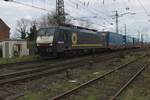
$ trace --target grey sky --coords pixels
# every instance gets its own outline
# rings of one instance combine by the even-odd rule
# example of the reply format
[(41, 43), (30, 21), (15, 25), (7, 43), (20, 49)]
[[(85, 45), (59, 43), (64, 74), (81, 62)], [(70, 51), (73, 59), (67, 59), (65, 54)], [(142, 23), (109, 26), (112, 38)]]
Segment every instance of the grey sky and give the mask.
[[(126, 12), (136, 13), (136, 15), (123, 15), (125, 16), (119, 18), (119, 28), (123, 35), (124, 28), (124, 24), (127, 24), (127, 31), (129, 35), (134, 36), (138, 36), (137, 31), (141, 32), (145, 34), (147, 34), (147, 41), (150, 37), (148, 33), (150, 33), (150, 20), (150, 16), (148, 16), (150, 13), (149, 8), (150, 10), (150, 1), (148, 0), (105, 0), (105, 2), (103, 5), (103, 0), (64, 0), (65, 2), (65, 11), (75, 18), (87, 17), (91, 17), (96, 16), (96, 18), (84, 18), (84, 20), (88, 20), (92, 25), (89, 27), (94, 28), (101, 30), (104, 29), (112, 31), (115, 31), (115, 19), (112, 19), (112, 17), (110, 17), (116, 13), (112, 11), (118, 10), (119, 14), (128, 13)], [(13, 32), (14, 32), (16, 21), (22, 18), (33, 19), (38, 18), (43, 15), (49, 12), (40, 10), (31, 7), (23, 6), (18, 4), (12, 3), (8, 3), (1, 0), (0, 1), (0, 17), (10, 26), (11, 26)], [(48, 9), (50, 12), (55, 10), (55, 0), (33, 0), (33, 4), (36, 6), (43, 8)], [(32, 5), (32, 0), (14, 0), (27, 4)], [(73, 22), (76, 24), (80, 23), (79, 22), (75, 20)], [(105, 26), (107, 27), (102, 27), (99, 25)], [(86, 5), (84, 7), (84, 1)], [(110, 23), (114, 23), (111, 26)], [(88, 4), (89, 1), (89, 6)], [(78, 3), (78, 8), (77, 6)]]

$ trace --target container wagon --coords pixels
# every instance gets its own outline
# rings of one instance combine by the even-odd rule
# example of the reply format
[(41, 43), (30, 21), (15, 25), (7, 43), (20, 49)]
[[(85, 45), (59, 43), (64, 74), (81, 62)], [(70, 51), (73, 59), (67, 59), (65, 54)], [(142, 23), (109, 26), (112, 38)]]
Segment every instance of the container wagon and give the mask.
[(105, 48), (111, 49), (114, 50), (119, 49), (123, 49), (124, 47), (124, 42), (123, 35), (112, 32), (101, 32), (102, 36), (104, 36), (104, 40)]

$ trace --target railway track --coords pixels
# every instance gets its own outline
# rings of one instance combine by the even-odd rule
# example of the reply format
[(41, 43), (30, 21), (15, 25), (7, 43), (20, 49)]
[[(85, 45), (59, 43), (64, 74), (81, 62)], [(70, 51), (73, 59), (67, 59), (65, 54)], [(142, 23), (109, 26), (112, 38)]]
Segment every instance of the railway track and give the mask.
[[(115, 100), (119, 95), (128, 85), (132, 83), (132, 81), (148, 66), (145, 63), (145, 61), (141, 60), (143, 57), (147, 57), (149, 54), (148, 55), (144, 55), (144, 56), (129, 62), (118, 67), (104, 74), (81, 85), (64, 93), (58, 95), (50, 99), (51, 100), (79, 100), (81, 99), (79, 98), (83, 96), (85, 100), (86, 100), (86, 97), (91, 94), (95, 95), (97, 100)], [(89, 94), (84, 93), (86, 90), (87, 93), (87, 91), (91, 92)], [(95, 93), (94, 90), (97, 89), (99, 90)]]
[[(101, 59), (96, 61), (98, 64), (98, 62), (102, 62), (103, 60), (107, 60), (111, 58), (117, 57), (119, 56), (115, 54), (117, 53), (112, 53), (110, 54), (109, 54), (105, 55), (107, 54), (96, 56), (95, 55), (93, 59), (93, 56), (83, 57), (79, 59), (80, 58), (76, 59), (73, 59), (68, 61), (68, 60), (64, 62), (60, 62), (59, 64), (54, 64), (47, 66), (49, 65), (37, 66), (38, 67), (33, 66), (33, 68), (25, 69), (26, 70), (17, 71), (12, 73), (0, 75), (0, 84), (1, 86), (13, 83), (15, 82), (16, 83), (17, 81), (21, 82), (27, 79), (27, 80), (31, 79), (38, 78), (42, 77), (46, 75), (52, 75), (56, 73), (61, 73), (59, 72), (66, 71), (68, 69), (72, 69), (82, 67), (83, 64), (88, 64), (89, 59), (90, 61), (96, 59)], [(17, 100), (15, 99), (22, 96), (25, 94), (17, 94), (19, 93), (9, 96), (11, 97), (7, 96), (6, 95), (6, 99), (4, 95), (4, 98), (7, 100)]]
[(0, 85), (2, 85), (8, 83), (19, 81), (21, 81), (26, 79), (30, 79), (34, 78), (33, 79), (38, 77), (38, 78), (43, 76), (46, 75), (51, 75), (56, 73), (60, 73), (60, 72), (68, 70), (66, 69), (71, 69), (81, 67), (81, 66), (89, 63), (89, 61), (93, 60), (96, 59), (101, 58), (101, 60), (97, 60), (97, 61), (95, 60), (95, 64), (96, 62), (100, 62), (107, 59), (113, 58), (119, 56), (114, 53), (110, 54), (101, 56), (94, 57), (94, 58), (91, 56), (84, 57), (76, 59), (65, 61), (66, 62), (61, 62), (57, 64), (52, 64), (48, 65), (46, 64), (34, 66), (30, 67), (26, 69), (26, 68), (23, 70), (15, 71), (11, 73), (0, 75)]
[[(36, 69), (36, 66), (41, 66), (45, 65), (48, 61), (53, 62), (57, 61), (55, 60), (59, 61), (63, 61), (69, 59), (75, 59), (78, 57), (68, 58), (63, 59), (65, 58), (59, 58), (59, 59), (55, 57), (49, 57), (51, 58), (41, 59), (33, 61), (18, 62), (14, 63), (2, 64), (0, 64), (0, 70), (3, 69), (8, 69), (17, 70), (21, 70), (31, 68), (33, 68), (34, 65)], [(109, 54), (113, 53), (117, 53), (125, 51), (130, 51), (137, 52), (146, 50), (147, 49), (143, 49), (139, 48), (141, 49), (137, 49), (125, 50), (120, 50), (116, 52), (104, 52), (103, 54), (96, 54), (94, 55), (99, 55), (103, 56), (108, 54), (109, 53)], [(40, 64), (43, 63), (45, 64)]]
[[(79, 58), (77, 59), (67, 60), (64, 62), (62, 62), (58, 64), (52, 64), (48, 65), (46, 64), (30, 67), (25, 67), (25, 70), (17, 71), (12, 73), (1, 75), (0, 76), (0, 85), (3, 85), (9, 83), (7, 84), (11, 83), (10, 84), (17, 81), (22, 81), (23, 79), (23, 81), (27, 79), (32, 79), (42, 77), (46, 75), (51, 75), (56, 73), (60, 73), (60, 72), (68, 70), (66, 69), (71, 69), (75, 68), (80, 67), (84, 64), (90, 63), (88, 62), (91, 61), (95, 61), (92, 63), (98, 63), (102, 61), (104, 61), (115, 57), (119, 57), (118, 56), (120, 52), (114, 52), (116, 53), (112, 52), (114, 53), (110, 53), (106, 55), (106, 54), (94, 56), (95, 57), (91, 56), (83, 57), (79, 59)], [(11, 98), (16, 98), (23, 95), (24, 94), (22, 94), (18, 96), (18, 94), (15, 95), (10, 97)], [(7, 99), (10, 100), (16, 100), (14, 99)]]
[(56, 59), (55, 57), (50, 57), (52, 58), (48, 58), (44, 59), (40, 58), (38, 60), (30, 61), (19, 62), (11, 63), (4, 64), (0, 64), (0, 70), (4, 68), (16, 68), (18, 66), (28, 65), (33, 64), (31, 65), (35, 64), (39, 64), (41, 62), (46, 62), (51, 60), (52, 61)]
[[(65, 62), (69, 60), (70, 61), (77, 60), (75, 59), (82, 58), (83, 59), (91, 57), (93, 55), (89, 54), (91, 55), (86, 55), (82, 56), (84, 55), (79, 56), (69, 57), (64, 57), (66, 58), (62, 57), (58, 58), (54, 57), (49, 58), (41, 59), (34, 61), (30, 61), (20, 62), (12, 63), (4, 64), (0, 64), (0, 70), (5, 69), (16, 70), (31, 69), (34, 67), (36, 67), (34, 68), (49, 64), (53, 64), (59, 62), (63, 62), (64, 61)], [(105, 53), (100, 54), (102, 53), (98, 54), (94, 54), (94, 57), (96, 55), (101, 56), (110, 55), (116, 52), (103, 52)]]
[[(14, 82), (19, 81), (19, 82), (26, 79), (38, 78), (42, 76), (43, 75), (50, 75), (56, 73), (61, 73), (59, 72), (64, 71), (68, 69), (69, 67), (69, 69), (74, 68), (78, 68), (83, 66), (81, 65), (86, 63), (87, 65), (88, 61), (86, 60), (94, 60), (96, 59), (97, 61), (95, 62), (99, 63), (105, 60), (106, 60), (110, 59), (114, 57), (118, 57), (119, 56), (115, 54), (117, 53), (110, 53), (112, 54), (103, 55), (95, 56), (93, 59), (93, 56), (84, 57), (84, 59), (83, 58), (81, 59), (76, 59), (76, 63), (77, 62), (80, 64), (78, 65), (77, 63), (75, 64), (69, 61), (65, 62), (57, 64), (58, 65), (54, 65), (50, 67), (51, 66), (45, 66), (45, 69), (43, 69), (47, 71), (44, 71), (40, 70), (40, 72), (36, 72), (36, 68), (34, 66), (35, 72), (34, 74), (32, 71), (32, 74), (29, 74), (28, 72), (23, 75), (21, 74), (24, 74), (20, 72), (8, 74), (6, 75), (1, 75), (0, 78), (0, 85), (2, 86), (4, 85), (5, 87), (5, 83), (7, 86), (7, 82), (9, 84), (10, 82), (10, 84)], [(23, 93), (19, 94), (21, 93), (13, 94), (13, 93), (9, 96), (2, 96), (2, 98), (4, 98), (4, 100), (15, 100), (20, 97), (24, 96), (24, 94)], [(81, 62), (84, 62), (82, 61), (86, 61), (85, 62), (81, 64)], [(68, 62), (68, 66), (67, 66), (66, 65), (66, 63)], [(55, 69), (59, 67), (60, 67), (62, 68), (57, 69)], [(66, 66), (67, 67), (63, 68), (65, 67), (63, 66)], [(53, 66), (54, 70), (52, 68)], [(33, 71), (32, 67), (30, 70), (32, 69)], [(98, 58), (99, 60), (97, 60)], [(74, 61), (73, 59), (72, 61)], [(44, 67), (43, 65), (42, 67)], [(49, 68), (49, 72), (48, 70)], [(86, 59), (87, 58), (89, 59)], [(70, 65), (71, 64), (73, 65)]]

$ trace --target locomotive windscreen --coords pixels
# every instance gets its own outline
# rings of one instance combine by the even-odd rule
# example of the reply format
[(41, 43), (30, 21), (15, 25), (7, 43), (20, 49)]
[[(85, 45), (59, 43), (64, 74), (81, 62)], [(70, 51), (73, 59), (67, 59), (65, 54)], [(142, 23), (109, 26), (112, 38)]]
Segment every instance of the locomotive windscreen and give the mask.
[(43, 44), (41, 43), (48, 44), (53, 42), (54, 34), (56, 30), (57, 29), (51, 28), (43, 28), (39, 30), (37, 34), (37, 39), (36, 40), (37, 44)]
[(37, 34), (39, 36), (50, 36), (54, 35), (55, 31), (55, 29), (40, 29)]

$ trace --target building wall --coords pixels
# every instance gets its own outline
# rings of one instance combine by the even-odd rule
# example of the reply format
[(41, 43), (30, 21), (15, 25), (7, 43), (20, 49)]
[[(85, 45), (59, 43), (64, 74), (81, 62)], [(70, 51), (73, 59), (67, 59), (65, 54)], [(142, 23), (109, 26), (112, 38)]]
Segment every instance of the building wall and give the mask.
[[(8, 41), (3, 41), (2, 44), (2, 48), (3, 58), (9, 58), (21, 56), (25, 56), (29, 55), (29, 49), (27, 47), (27, 41), (22, 41), (14, 40), (10, 41), (12, 40)], [(15, 55), (16, 53), (20, 55), (17, 56)], [(18, 47), (19, 44), (19, 49)]]
[(5, 40), (9, 39), (9, 30), (8, 29), (4, 30), (6, 31), (0, 32), (0, 40), (3, 41), (1, 40)]
[(10, 28), (6, 25), (8, 24), (4, 23), (4, 22), (1, 18), (0, 20), (0, 41), (6, 40), (9, 39), (9, 34), (10, 36), (9, 32), (10, 34)]

